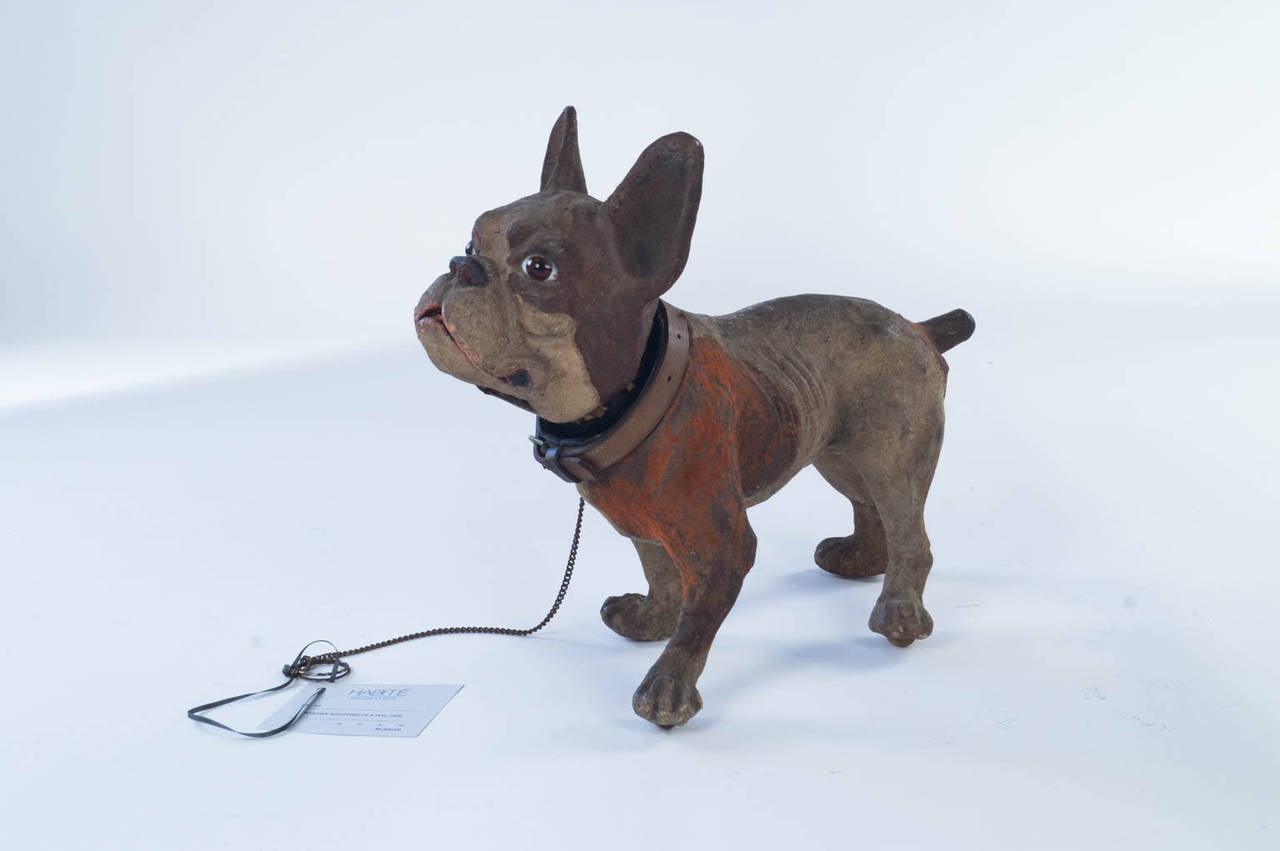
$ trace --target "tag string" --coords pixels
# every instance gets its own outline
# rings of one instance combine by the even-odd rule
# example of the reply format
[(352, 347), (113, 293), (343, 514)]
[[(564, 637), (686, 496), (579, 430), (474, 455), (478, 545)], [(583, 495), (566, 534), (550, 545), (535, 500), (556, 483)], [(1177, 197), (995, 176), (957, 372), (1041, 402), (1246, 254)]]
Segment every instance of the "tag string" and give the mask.
[[(275, 728), (264, 731), (248, 732), (236, 729), (207, 716), (207, 712), (233, 703), (282, 690), (298, 679), (332, 683), (351, 674), (351, 666), (344, 658), (419, 639), (444, 635), (477, 634), (528, 636), (540, 631), (554, 618), (566, 597), (577, 558), (584, 513), (585, 501), (579, 498), (576, 521), (562, 582), (554, 601), (546, 615), (533, 627), (521, 629), (485, 626), (461, 626), (437, 628), (412, 633), (346, 650), (339, 650), (329, 641), (312, 641), (302, 648), (292, 662), (281, 667), (286, 680), (276, 686), (215, 701), (188, 709), (187, 716), (191, 720), (250, 738), (266, 738), (287, 731), (311, 708), (325, 691), (323, 686), (310, 696), (288, 721)], [(327, 644), (335, 650), (310, 656), (307, 651), (315, 644)]]

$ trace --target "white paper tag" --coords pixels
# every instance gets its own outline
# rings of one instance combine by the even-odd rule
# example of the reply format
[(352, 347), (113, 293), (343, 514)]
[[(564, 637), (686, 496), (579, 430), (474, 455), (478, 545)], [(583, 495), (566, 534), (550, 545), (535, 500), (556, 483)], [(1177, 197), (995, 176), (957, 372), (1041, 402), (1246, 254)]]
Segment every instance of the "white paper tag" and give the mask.
[[(347, 684), (340, 682), (323, 685), (325, 692), (291, 729), (306, 733), (398, 737), (416, 737), (461, 689), (462, 685)], [(307, 687), (263, 722), (259, 729), (269, 729), (285, 723), (311, 695), (323, 686)]]

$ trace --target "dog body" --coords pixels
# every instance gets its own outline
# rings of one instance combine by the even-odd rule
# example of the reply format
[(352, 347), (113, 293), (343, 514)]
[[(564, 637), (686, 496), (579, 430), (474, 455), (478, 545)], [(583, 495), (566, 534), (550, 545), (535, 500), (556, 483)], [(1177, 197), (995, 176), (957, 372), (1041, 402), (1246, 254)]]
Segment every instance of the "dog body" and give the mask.
[(745, 509), (768, 498), (809, 463), (853, 505), (855, 533), (822, 541), (814, 554), (819, 567), (844, 576), (887, 575), (869, 626), (901, 647), (930, 634), (933, 624), (920, 598), (932, 561), (922, 510), (942, 442), (946, 364), (940, 353), (971, 335), (973, 321), (960, 310), (919, 325), (867, 300), (810, 294), (772, 300), (723, 317), (680, 312), (658, 301), (684, 267), (701, 190), (702, 147), (687, 134), (673, 134), (652, 144), (607, 202), (588, 197), (578, 155), (575, 115), (570, 107), (551, 132), (540, 193), (479, 217), (468, 252), (426, 291), (415, 313), (418, 335), (438, 368), (539, 414), (541, 423), (577, 436), (606, 433), (629, 411), (652, 369), (653, 350), (672, 311), (688, 334), (688, 362), (672, 401), (640, 445), (577, 485), (580, 491), (637, 549), (649, 588), (605, 600), (601, 617), (612, 630), (630, 639), (670, 641), (634, 695), (635, 712), (660, 726), (684, 725), (703, 705), (696, 684), (717, 630), (733, 605), (756, 551)]

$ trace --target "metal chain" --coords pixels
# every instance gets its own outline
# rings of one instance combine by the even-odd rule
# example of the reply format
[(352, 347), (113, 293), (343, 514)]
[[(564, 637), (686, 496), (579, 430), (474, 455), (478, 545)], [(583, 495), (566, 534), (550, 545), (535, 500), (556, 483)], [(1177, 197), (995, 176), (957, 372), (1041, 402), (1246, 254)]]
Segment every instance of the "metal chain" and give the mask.
[[(561, 585), (551, 608), (538, 624), (530, 628), (519, 629), (502, 627), (463, 626), (436, 628), (412, 633), (342, 651), (334, 651), (313, 656), (301, 655), (291, 663), (283, 667), (283, 674), (291, 680), (297, 678), (331, 681), (349, 673), (351, 668), (341, 659), (390, 646), (423, 638), (454, 634), (492, 634), (516, 636), (526, 636), (537, 632), (546, 626), (557, 613), (565, 598), (569, 587), (577, 556), (583, 520), (585, 501), (580, 497), (574, 532)], [(330, 672), (323, 674), (312, 673), (312, 669), (321, 665), (331, 665)]]

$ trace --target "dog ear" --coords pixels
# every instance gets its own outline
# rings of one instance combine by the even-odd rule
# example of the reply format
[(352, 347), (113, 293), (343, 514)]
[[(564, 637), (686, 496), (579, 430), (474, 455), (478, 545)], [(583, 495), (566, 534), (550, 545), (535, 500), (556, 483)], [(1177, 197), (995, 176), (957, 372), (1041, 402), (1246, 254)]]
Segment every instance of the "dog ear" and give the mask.
[(631, 275), (645, 282), (655, 298), (667, 290), (683, 271), (688, 255), (701, 195), (704, 155), (700, 141), (686, 133), (674, 133), (658, 139), (645, 150), (622, 182), (605, 203), (605, 208), (614, 226), (621, 260)]
[(562, 112), (551, 132), (541, 174), (541, 192), (570, 191), (586, 194), (587, 188), (579, 151), (576, 112), (573, 106), (568, 106)]

